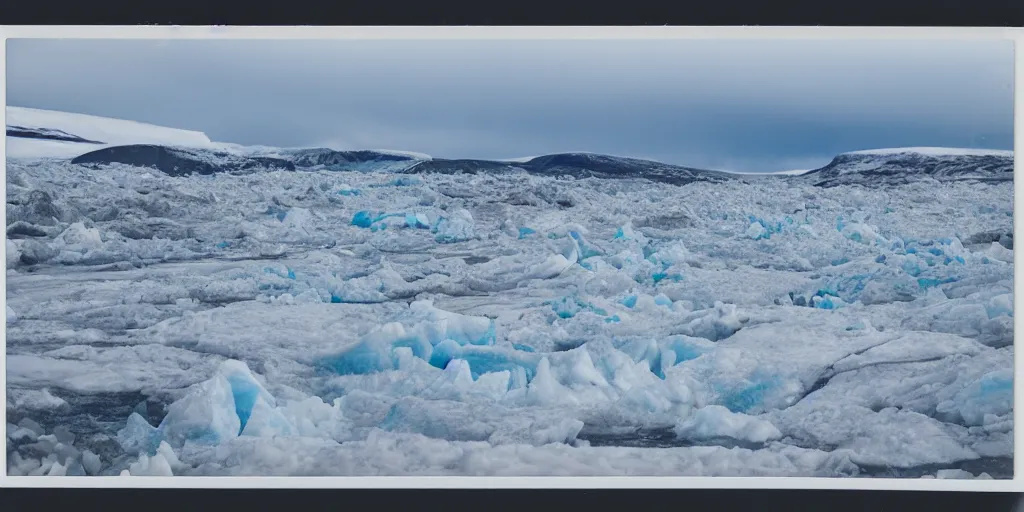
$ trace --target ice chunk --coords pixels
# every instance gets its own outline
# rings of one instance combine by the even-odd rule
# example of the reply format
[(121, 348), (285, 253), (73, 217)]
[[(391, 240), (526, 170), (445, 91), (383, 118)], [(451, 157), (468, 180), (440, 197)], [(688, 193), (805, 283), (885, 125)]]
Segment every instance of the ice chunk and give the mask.
[(838, 228), (844, 237), (859, 243), (870, 245), (877, 242), (882, 243), (887, 243), (884, 237), (877, 233), (877, 228), (863, 223), (852, 222), (847, 224), (841, 223)]
[(468, 365), (469, 373), (474, 380), (486, 374), (505, 371), (515, 374), (520, 370), (524, 371), (527, 379), (532, 378), (541, 356), (533, 352), (514, 350), (510, 351), (502, 347), (488, 346), (460, 345), (452, 340), (444, 340), (435, 347), (430, 357), (429, 361), (432, 366), (444, 369), (454, 360), (460, 360)]
[(700, 337), (713, 341), (725, 339), (737, 332), (750, 317), (737, 311), (737, 307), (733, 304), (725, 304), (717, 301), (712, 309), (693, 313), (694, 318), (686, 326), (688, 332), (683, 334)]
[(991, 259), (1013, 264), (1013, 250), (1008, 249), (997, 242), (992, 242), (988, 248), (982, 253)]
[(1013, 316), (1013, 295), (1009, 293), (995, 296), (989, 299), (986, 309), (990, 319), (1002, 315)]
[(493, 345), (496, 339), (495, 322), (488, 318), (463, 315), (442, 310), (434, 307), (432, 301), (415, 301), (398, 321), (390, 322), (367, 334), (352, 348), (341, 353), (323, 358), (322, 363), (341, 374), (367, 374), (394, 368), (398, 362), (393, 349), (407, 346), (420, 359), (430, 360), (433, 347), (447, 339), (461, 345)]
[(270, 404), (261, 396), (256, 396), (240, 435), (245, 436), (264, 437), (293, 435), (294, 428), (291, 423), (280, 410)]
[(235, 411), (240, 423), (240, 431), (244, 429), (254, 407), (258, 400), (262, 400), (272, 407), (275, 405), (275, 399), (255, 378), (245, 363), (235, 360), (226, 360), (220, 366), (218, 373), (226, 378), (231, 387)]
[(68, 465), (66, 472), (66, 476), (86, 476), (86, 472), (83, 465), (80, 461), (74, 460), (68, 460), (69, 467)]
[(67, 469), (70, 464), (70, 460), (67, 465), (63, 465), (58, 462), (54, 462), (47, 473), (46, 472), (47, 476), (66, 476)]
[(82, 455), (82, 463), (88, 475), (97, 475), (102, 468), (102, 461), (98, 455), (89, 450), (85, 450)]
[(537, 366), (536, 374), (527, 387), (527, 397), (529, 401), (535, 404), (544, 404), (575, 403), (576, 401), (572, 393), (559, 382), (552, 371), (550, 360), (546, 357), (541, 359)]
[(405, 216), (405, 225), (410, 228), (425, 229), (429, 229), (431, 226), (428, 217), (422, 213), (407, 213)]
[(20, 260), (21, 256), (18, 244), (8, 239), (6, 241), (6, 264), (7, 268), (14, 268)]
[(359, 211), (354, 215), (352, 219), (351, 224), (362, 228), (369, 228), (374, 222), (375, 216), (367, 211)]
[(68, 404), (65, 400), (52, 394), (47, 387), (40, 390), (26, 390), (14, 389), (8, 390), (8, 405), (18, 408), (34, 410), (47, 410), (60, 408)]
[(280, 220), (284, 226), (291, 231), (309, 235), (309, 230), (307, 229), (313, 225), (312, 213), (308, 209), (296, 207), (290, 209), (286, 212), (284, 218)]
[(547, 427), (534, 430), (533, 435), (533, 444), (538, 446), (553, 443), (569, 443), (576, 439), (579, 433), (585, 425), (582, 421), (572, 418), (567, 418), (558, 423)]
[(258, 400), (273, 406), (275, 402), (274, 397), (258, 382), (245, 364), (236, 360), (224, 360), (213, 379), (191, 386), (184, 397), (169, 406), (167, 415), (161, 423), (159, 430), (172, 446), (181, 446), (186, 440), (210, 444), (217, 444), (237, 436), (242, 432)]
[[(173, 476), (173, 472), (169, 462), (161, 452), (151, 456), (144, 454), (140, 454), (139, 459), (130, 465), (127, 471), (129, 476)], [(121, 475), (126, 475), (123, 471)]]
[(1003, 369), (987, 373), (961, 390), (950, 400), (939, 403), (937, 407), (937, 412), (946, 414), (955, 413), (959, 415), (967, 425), (985, 425), (987, 418), (1002, 416), (1013, 411), (1013, 369)]
[(66, 445), (72, 445), (76, 437), (73, 433), (68, 430), (66, 426), (61, 425), (54, 428), (54, 436), (56, 437), (57, 441)]
[(217, 444), (238, 435), (241, 429), (241, 421), (237, 412), (231, 385), (224, 375), (218, 374), (214, 378), (191, 387), (185, 396), (169, 406), (167, 415), (161, 423), (160, 429), (168, 441), (175, 446), (180, 446), (188, 440), (208, 444)]
[(41, 465), (41, 460), (31, 457), (24, 459), (18, 451), (8, 452), (8, 475), (13, 476), (24, 476), (33, 474)]
[(701, 440), (720, 438), (727, 438), (755, 443), (762, 443), (782, 437), (781, 432), (769, 422), (746, 414), (731, 411), (725, 407), (718, 405), (709, 405), (698, 410), (691, 416), (679, 422), (675, 427), (675, 434), (681, 438)]
[(90, 250), (102, 249), (103, 245), (99, 230), (95, 228), (86, 228), (83, 222), (77, 222), (72, 224), (55, 239), (55, 244), (60, 248), (66, 250), (85, 253)]
[(140, 415), (136, 412), (133, 412), (126, 421), (126, 426), (117, 432), (117, 440), (124, 450), (129, 453), (153, 453), (159, 444), (162, 433), (152, 426)]
[(659, 248), (651, 255), (650, 259), (654, 262), (667, 266), (680, 265), (684, 264), (691, 254), (685, 245), (680, 240), (674, 240)]
[(39, 435), (34, 431), (30, 429), (22, 427), (16, 427), (12, 429), (8, 426), (7, 436), (13, 441), (21, 441), (26, 440), (30, 442), (34, 442), (37, 440)]
[(577, 254), (573, 251), (568, 259), (564, 254), (554, 254), (550, 256), (542, 262), (534, 266), (524, 275), (524, 279), (547, 279), (559, 276), (577, 262)]
[(759, 240), (763, 238), (770, 238), (770, 235), (766, 229), (760, 223), (756, 222), (751, 222), (748, 227), (744, 234), (748, 237), (755, 240)]
[(37, 422), (31, 419), (26, 417), (19, 421), (18, 426), (33, 431), (37, 436), (41, 436), (45, 434), (45, 429)]
[(474, 220), (470, 212), (465, 209), (458, 209), (453, 213), (451, 217), (444, 217), (440, 219), (435, 229), (435, 238), (438, 243), (456, 243), (472, 239), (475, 235), (474, 230)]
[(967, 471), (960, 469), (944, 469), (937, 471), (935, 478), (940, 479), (976, 479), (975, 475)]
[(337, 195), (348, 196), (356, 196), (360, 195), (360, 191), (346, 184), (341, 184), (338, 189), (336, 193)]

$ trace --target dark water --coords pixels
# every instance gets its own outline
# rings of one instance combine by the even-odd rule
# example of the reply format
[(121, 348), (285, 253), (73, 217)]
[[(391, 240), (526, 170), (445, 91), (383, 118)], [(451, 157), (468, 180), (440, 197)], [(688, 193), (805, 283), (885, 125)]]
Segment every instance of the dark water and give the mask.
[(946, 465), (933, 464), (918, 466), (910, 468), (889, 468), (883, 467), (861, 466), (863, 476), (882, 478), (919, 478), (924, 475), (934, 475), (937, 471), (945, 469), (961, 469), (976, 475), (987, 473), (995, 479), (1013, 479), (1013, 457), (985, 457), (980, 459), (961, 461)]
[[(134, 412), (138, 412), (152, 425), (158, 425), (163, 417), (170, 398), (148, 396), (140, 392), (83, 394), (62, 390), (60, 395), (69, 405), (55, 409), (40, 411), (26, 411), (7, 409), (5, 418), (8, 423), (16, 424), (24, 418), (31, 418), (51, 433), (56, 426), (63, 426), (76, 436), (76, 447), (90, 449), (106, 460), (119, 459), (125, 455), (116, 440), (117, 431), (124, 427), (126, 419)], [(671, 428), (628, 430), (595, 429), (585, 427), (576, 438), (595, 447), (609, 446), (647, 448), (667, 448), (703, 445), (757, 449), (764, 446), (759, 444), (741, 443), (728, 439), (703, 440), (699, 443), (692, 440), (678, 438)], [(860, 466), (860, 474), (856, 477), (881, 478), (919, 478), (925, 475), (935, 475), (937, 471), (945, 469), (960, 469), (976, 475), (986, 472), (995, 479), (1013, 479), (1013, 457), (987, 457), (944, 465), (932, 464), (906, 468), (897, 468), (874, 466)]]
[[(764, 446), (723, 439), (704, 441), (698, 444), (690, 440), (678, 439), (671, 428), (640, 430), (625, 432), (617, 432), (594, 430), (589, 430), (585, 427), (576, 438), (587, 441), (594, 447), (605, 446), (652, 448), (661, 448), (684, 447), (700, 445), (712, 445), (730, 448), (736, 447), (754, 449)], [(980, 459), (961, 461), (950, 464), (930, 464), (907, 468), (896, 468), (877, 466), (860, 466), (859, 477), (878, 478), (919, 478), (925, 475), (935, 475), (937, 471), (945, 469), (960, 469), (976, 475), (987, 473), (994, 479), (1013, 479), (1013, 457), (985, 457)]]
[(588, 441), (590, 445), (596, 447), (609, 446), (655, 448), (664, 448), (692, 446), (693, 442), (677, 438), (672, 429), (668, 428), (661, 429), (641, 430), (629, 432), (590, 431), (585, 427), (578, 435), (576, 439)]
[(165, 413), (163, 402), (138, 392), (90, 394), (80, 394), (61, 389), (60, 396), (69, 404), (55, 409), (26, 411), (7, 408), (6, 421), (15, 425), (24, 418), (28, 418), (38, 423), (48, 432), (52, 432), (55, 427), (63, 426), (76, 436), (75, 446), (83, 449), (87, 448), (108, 460), (118, 457), (124, 453), (116, 439), (117, 431), (124, 428), (127, 418), (134, 412), (139, 412), (150, 424), (158, 425)]

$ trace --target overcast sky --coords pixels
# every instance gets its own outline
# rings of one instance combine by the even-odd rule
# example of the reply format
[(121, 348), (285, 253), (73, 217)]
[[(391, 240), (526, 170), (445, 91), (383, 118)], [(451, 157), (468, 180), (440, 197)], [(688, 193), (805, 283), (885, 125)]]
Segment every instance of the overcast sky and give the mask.
[(461, 40), (264, 41), (224, 40), (21, 40), (8, 40), (7, 95), (8, 105), (70, 111), (203, 131), (216, 141), (279, 146), (327, 146), (339, 149), (401, 149), (450, 158), (509, 158), (572, 151), (584, 151), (645, 158), (698, 167), (750, 172), (817, 168), (839, 152), (883, 147), (944, 146), (1011, 149), (1013, 125), (1013, 49), (1011, 41), (812, 41), (618, 40), (595, 41)]

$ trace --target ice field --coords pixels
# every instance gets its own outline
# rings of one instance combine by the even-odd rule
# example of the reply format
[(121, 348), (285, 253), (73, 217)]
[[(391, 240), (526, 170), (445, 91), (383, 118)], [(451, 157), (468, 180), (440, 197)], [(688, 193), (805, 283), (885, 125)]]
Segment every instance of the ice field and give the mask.
[(1013, 450), (1013, 182), (918, 178), (893, 186), (819, 185), (802, 175), (669, 185), (634, 179), (571, 178), (523, 173), (399, 174), (390, 169), (270, 171), (177, 176), (134, 165), (71, 165), (69, 154), (22, 150), (7, 160), (6, 438), (8, 475), (323, 475), (574, 476), (613, 475), (1011, 478)]

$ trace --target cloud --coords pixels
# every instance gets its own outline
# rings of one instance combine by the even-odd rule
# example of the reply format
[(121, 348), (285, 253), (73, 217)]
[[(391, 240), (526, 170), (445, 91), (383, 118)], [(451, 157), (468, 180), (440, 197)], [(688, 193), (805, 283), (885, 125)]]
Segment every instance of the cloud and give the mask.
[(325, 145), (403, 149), (451, 157), (496, 158), (576, 150), (649, 157), (690, 166), (743, 165), (742, 171), (766, 171), (848, 150), (913, 145), (1011, 148), (1013, 123), (1013, 50), (1011, 41), (943, 41), (495, 40), (474, 41), (458, 40), (259, 40), (33, 40), (8, 40), (8, 100), (9, 104), (81, 112), (204, 131), (214, 139), (240, 143), (288, 146)]

